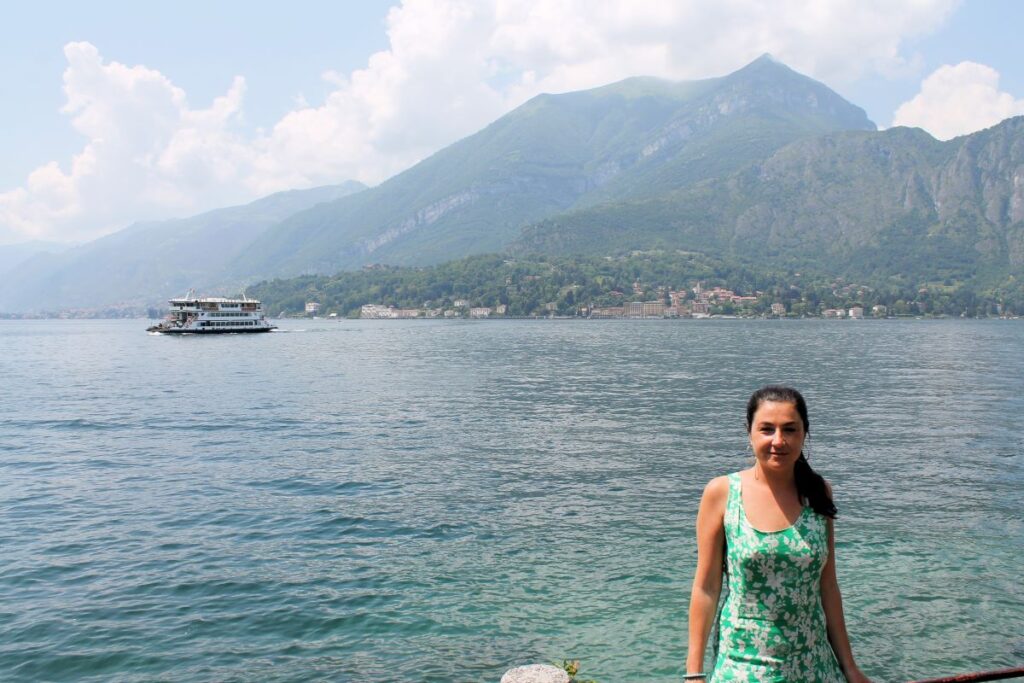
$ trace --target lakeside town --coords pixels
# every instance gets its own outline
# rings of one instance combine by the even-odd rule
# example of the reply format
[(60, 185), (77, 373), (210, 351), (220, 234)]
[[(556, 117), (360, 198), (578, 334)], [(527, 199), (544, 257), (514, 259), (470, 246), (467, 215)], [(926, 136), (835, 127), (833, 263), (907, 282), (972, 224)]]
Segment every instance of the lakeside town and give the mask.
[[(465, 294), (448, 284), (446, 292), (422, 292), (423, 298), (435, 296), (418, 306), (409, 306), (417, 297), (407, 292), (399, 296), (399, 287), (356, 287), (341, 299), (336, 288), (308, 285), (305, 292), (283, 296), (277, 291), (262, 291), (264, 284), (248, 290), (263, 301), (271, 318), (384, 319), (640, 319), (781, 318), (872, 319), (899, 318), (969, 318), (1018, 319), (1017, 311), (997, 301), (983, 300), (943, 283), (891, 292), (840, 280), (809, 285), (796, 279), (787, 283), (768, 283), (764, 290), (753, 288), (749, 282), (731, 287), (727, 280), (707, 287), (704, 280), (690, 281), (690, 288), (644, 284), (635, 278), (630, 286), (615, 288), (564, 284), (542, 283), (541, 275), (531, 274), (504, 278), (504, 288), (468, 287)], [(102, 307), (16, 313), (0, 313), (0, 319), (72, 319), (163, 318), (167, 308), (125, 303)], [(377, 298), (372, 290), (377, 290), (384, 302), (364, 303), (367, 298)], [(363, 270), (363, 275), (383, 269), (378, 267)]]
[[(605, 319), (623, 318), (629, 319), (699, 318), (722, 317), (810, 317), (862, 319), (866, 317), (879, 318), (889, 317), (888, 306), (876, 305), (867, 308), (858, 305), (847, 308), (824, 308), (813, 313), (803, 307), (799, 310), (778, 301), (765, 302), (765, 292), (758, 291), (752, 296), (739, 295), (729, 288), (718, 286), (706, 290), (700, 281), (691, 290), (655, 289), (655, 300), (626, 301), (619, 305), (578, 305), (574, 315), (558, 314), (559, 308), (556, 302), (546, 304), (547, 317)], [(366, 304), (361, 307), (358, 317), (362, 319), (467, 318), (479, 319), (495, 317), (507, 317), (507, 305), (501, 304), (492, 307), (474, 306), (466, 299), (454, 299), (449, 307), (402, 308), (380, 304)], [(306, 302), (306, 316), (319, 316), (321, 305), (317, 302)], [(640, 282), (635, 282), (633, 294), (640, 294), (644, 292)], [(621, 292), (612, 293), (622, 296)]]

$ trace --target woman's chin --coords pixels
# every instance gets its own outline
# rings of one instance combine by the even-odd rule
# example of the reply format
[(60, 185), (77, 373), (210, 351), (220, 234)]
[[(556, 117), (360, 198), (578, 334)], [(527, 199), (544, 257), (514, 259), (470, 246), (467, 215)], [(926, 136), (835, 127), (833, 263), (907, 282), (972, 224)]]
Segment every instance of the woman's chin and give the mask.
[(795, 464), (795, 459), (785, 456), (770, 456), (761, 462), (761, 467), (767, 471), (778, 472), (784, 472), (792, 469)]

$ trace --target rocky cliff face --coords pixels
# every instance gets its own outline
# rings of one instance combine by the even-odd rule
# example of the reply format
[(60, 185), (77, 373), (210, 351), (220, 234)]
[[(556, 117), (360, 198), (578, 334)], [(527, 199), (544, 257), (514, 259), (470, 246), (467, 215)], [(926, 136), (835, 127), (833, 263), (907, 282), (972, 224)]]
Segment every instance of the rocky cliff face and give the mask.
[(881, 244), (886, 231), (911, 219), (922, 225), (915, 238), (922, 240), (943, 238), (960, 249), (974, 251), (982, 261), (1009, 266), (1021, 265), (1024, 248), (1021, 238), (1024, 215), (1024, 118), (1017, 118), (977, 134), (944, 143), (937, 142), (919, 130), (897, 129), (878, 134), (852, 134), (836, 135), (791, 146), (733, 181), (730, 201), (745, 206), (736, 217), (733, 232), (736, 243), (756, 239), (799, 241), (802, 245), (838, 256), (859, 248)]
[(527, 228), (515, 248), (523, 252), (606, 253), (638, 248), (671, 247), (784, 262), (802, 261), (840, 270), (855, 262), (862, 268), (873, 268), (872, 259), (893, 262), (893, 251), (902, 267), (925, 270), (929, 258), (955, 264), (962, 271), (981, 268), (1014, 268), (1024, 264), (1024, 116), (969, 136), (941, 143), (920, 130), (900, 128), (879, 132), (841, 132), (795, 142), (737, 173), (645, 202), (623, 202), (556, 217)]

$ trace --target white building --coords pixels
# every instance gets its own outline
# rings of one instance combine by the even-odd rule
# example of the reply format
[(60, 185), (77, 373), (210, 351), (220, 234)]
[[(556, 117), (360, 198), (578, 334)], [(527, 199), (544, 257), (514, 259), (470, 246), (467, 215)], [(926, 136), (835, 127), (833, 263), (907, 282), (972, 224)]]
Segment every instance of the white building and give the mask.
[(369, 319), (391, 319), (399, 317), (394, 308), (376, 304), (369, 304), (361, 306), (360, 318)]
[(307, 302), (305, 305), (305, 313), (308, 315), (314, 315), (318, 314), (321, 305), (317, 302)]

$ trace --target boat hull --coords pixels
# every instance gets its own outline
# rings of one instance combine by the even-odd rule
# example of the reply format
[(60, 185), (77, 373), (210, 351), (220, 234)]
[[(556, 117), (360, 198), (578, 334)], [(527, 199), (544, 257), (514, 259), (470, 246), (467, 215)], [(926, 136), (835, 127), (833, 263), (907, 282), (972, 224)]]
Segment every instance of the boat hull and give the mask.
[(188, 329), (162, 328), (157, 325), (146, 330), (150, 332), (155, 332), (163, 334), (182, 335), (198, 335), (221, 334), (241, 334), (264, 333), (277, 329), (276, 326), (254, 329)]

